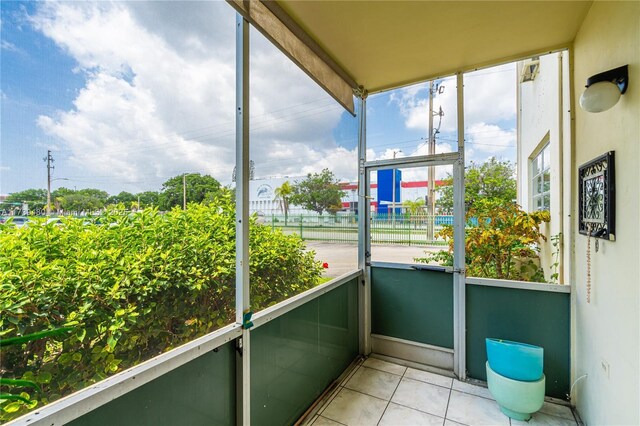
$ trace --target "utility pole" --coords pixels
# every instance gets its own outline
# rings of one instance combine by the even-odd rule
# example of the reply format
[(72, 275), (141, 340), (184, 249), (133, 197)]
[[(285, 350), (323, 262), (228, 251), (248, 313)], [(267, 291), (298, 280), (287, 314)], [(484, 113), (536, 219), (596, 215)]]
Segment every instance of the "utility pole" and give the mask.
[(54, 168), (53, 164), (54, 160), (50, 150), (47, 150), (47, 156), (43, 159), (47, 164), (47, 194), (46, 215), (50, 217), (51, 211), (51, 173)]
[[(442, 107), (440, 107), (438, 112), (434, 113), (433, 108), (433, 99), (436, 93), (442, 94), (444, 91), (444, 85), (437, 85), (434, 89), (434, 84), (432, 80), (429, 85), (429, 111), (428, 122), (429, 126), (428, 147), (428, 155), (436, 155), (436, 135), (439, 131), (443, 115)], [(429, 166), (428, 171), (428, 192), (427, 209), (428, 213), (427, 236), (430, 239), (434, 239), (435, 217), (435, 166)], [(433, 119), (435, 115), (439, 116), (438, 128), (434, 130), (434, 124)]]
[(186, 203), (187, 205), (186, 197), (186, 174), (187, 173), (183, 174), (183, 210), (186, 210)]

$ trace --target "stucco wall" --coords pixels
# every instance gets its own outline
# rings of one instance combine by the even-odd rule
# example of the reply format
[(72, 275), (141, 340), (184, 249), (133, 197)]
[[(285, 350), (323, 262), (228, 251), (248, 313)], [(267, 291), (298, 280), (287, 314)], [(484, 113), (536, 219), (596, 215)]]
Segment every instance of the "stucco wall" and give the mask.
[[(541, 230), (548, 240), (540, 244), (541, 248), (540, 259), (547, 281), (555, 270), (552, 270), (554, 251), (550, 238), (563, 232), (563, 206), (562, 202), (563, 188), (563, 141), (570, 136), (570, 129), (562, 127), (566, 119), (565, 114), (569, 107), (562, 104), (568, 102), (568, 97), (564, 96), (563, 80), (568, 76), (569, 69), (568, 64), (569, 52), (565, 51), (541, 56), (539, 71), (534, 81), (518, 83), (518, 98), (519, 102), (518, 117), (518, 202), (525, 211), (532, 211), (536, 208), (531, 205), (532, 179), (531, 161), (548, 142), (550, 158), (550, 204), (551, 222), (541, 226)], [(569, 282), (560, 274), (559, 282)], [(518, 77), (522, 64), (518, 64)], [(563, 255), (559, 254), (561, 260)]]
[[(539, 71), (535, 80), (519, 83), (519, 98), (521, 102), (519, 106), (520, 122), (518, 138), (518, 161), (521, 172), (518, 181), (518, 203), (527, 211), (533, 210), (535, 206), (531, 206), (531, 172), (530, 162), (532, 157), (538, 153), (545, 143), (550, 142), (552, 164), (551, 171), (553, 179), (557, 179), (558, 173), (556, 163), (557, 157), (555, 149), (558, 145), (559, 111), (559, 86), (558, 53), (541, 56)], [(552, 197), (551, 202), (556, 201), (554, 195), (555, 185), (551, 186)]]
[[(574, 389), (574, 401), (583, 420), (589, 425), (618, 424), (640, 424), (640, 249), (640, 214), (639, 209), (640, 173), (640, 2), (595, 2), (577, 35), (574, 45), (574, 75), (575, 129), (572, 189), (573, 261), (574, 354), (573, 378), (588, 374)], [(616, 184), (616, 242), (601, 241), (599, 252), (595, 253), (593, 240), (591, 260), (591, 304), (586, 303), (586, 237), (577, 233), (577, 167), (609, 150), (615, 150)], [(596, 114), (584, 112), (577, 104), (587, 78), (591, 75), (629, 63), (629, 90), (611, 110)]]

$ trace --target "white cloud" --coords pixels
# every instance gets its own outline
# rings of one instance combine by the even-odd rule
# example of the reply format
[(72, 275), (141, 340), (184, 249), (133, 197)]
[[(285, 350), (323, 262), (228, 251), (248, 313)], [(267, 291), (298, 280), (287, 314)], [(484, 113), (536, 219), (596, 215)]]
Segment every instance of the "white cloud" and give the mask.
[[(162, 2), (102, 3), (50, 3), (41, 4), (31, 23), (77, 61), (77, 71), (86, 75), (86, 83), (75, 98), (72, 109), (39, 118), (38, 123), (45, 133), (58, 139), (69, 153), (67, 163), (80, 177), (103, 176), (109, 191), (155, 189), (167, 178), (183, 172), (209, 173), (223, 182), (229, 182), (235, 160), (235, 12), (224, 2), (192, 2), (188, 6)], [(342, 109), (300, 70), (260, 36), (252, 35), (251, 79), (252, 155), (258, 176), (291, 175), (318, 171), (327, 166), (339, 177), (355, 179), (357, 161), (355, 152), (337, 146), (332, 133), (342, 114)]]
[[(78, 182), (100, 182), (108, 191), (155, 189), (167, 178), (185, 172), (209, 173), (224, 183), (229, 183), (235, 159), (235, 12), (224, 2), (129, 2), (125, 3), (41, 2), (31, 23), (77, 61), (77, 71), (85, 76), (86, 84), (77, 94), (71, 109), (40, 117), (37, 125), (62, 148), (57, 170), (61, 176), (80, 177)], [(327, 94), (263, 37), (252, 31), (251, 46), (251, 157), (256, 162), (256, 176), (299, 176), (329, 167), (340, 180), (356, 179), (357, 151), (339, 146), (333, 131), (343, 116), (343, 110)], [(514, 67), (510, 65), (467, 75), (465, 84), (467, 137), (470, 143), (467, 158), (476, 159), (484, 155), (508, 153), (516, 132), (497, 125), (515, 118), (515, 79), (510, 77)], [(389, 102), (399, 106), (408, 129), (422, 129), (426, 136), (428, 125), (427, 83), (398, 90), (390, 95)], [(435, 109), (443, 107), (442, 135), (456, 130), (456, 90), (454, 77), (441, 82), (446, 89), (434, 99)], [(368, 151), (367, 159), (393, 158), (394, 148), (379, 152)], [(443, 137), (437, 145), (437, 152), (450, 152), (454, 145)], [(428, 153), (425, 143), (412, 152), (402, 152), (398, 156)], [(353, 137), (358, 129), (354, 118)]]
[(473, 150), (471, 153), (467, 152), (469, 158), (478, 161), (484, 161), (487, 157), (499, 156), (510, 158), (516, 154), (516, 129), (504, 129), (499, 126), (492, 124), (480, 123), (474, 124), (467, 129), (466, 137), (467, 143)]
[[(516, 93), (515, 64), (507, 64), (466, 74), (464, 91), (465, 101), (465, 138), (471, 143), (466, 152), (468, 159), (477, 159), (485, 153), (503, 153), (508, 156), (507, 150), (509, 145), (515, 146), (515, 129), (499, 127), (504, 123), (514, 122), (516, 117)], [(396, 104), (405, 119), (405, 126), (409, 129), (419, 129), (428, 134), (428, 82), (401, 89), (390, 96), (390, 101)], [(455, 135), (457, 131), (457, 101), (455, 77), (449, 77), (439, 83), (445, 89), (434, 97), (434, 111), (439, 111), (440, 107), (444, 113), (440, 130), (441, 134)], [(434, 117), (434, 127), (438, 128), (438, 117)], [(510, 157), (515, 157), (515, 150), (511, 150)]]
[(6, 40), (0, 40), (0, 48), (4, 50), (15, 52), (18, 52), (19, 50), (13, 43), (9, 42)]

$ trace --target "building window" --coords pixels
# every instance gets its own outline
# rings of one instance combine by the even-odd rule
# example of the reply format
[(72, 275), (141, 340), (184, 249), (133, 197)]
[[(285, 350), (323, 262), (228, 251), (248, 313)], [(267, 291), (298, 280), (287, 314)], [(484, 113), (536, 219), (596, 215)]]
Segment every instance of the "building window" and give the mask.
[(550, 156), (549, 143), (531, 160), (532, 192), (532, 210), (550, 210)]
[(534, 81), (539, 71), (540, 65), (539, 57), (534, 57), (523, 62), (521, 71), (520, 80), (521, 83), (532, 81)]

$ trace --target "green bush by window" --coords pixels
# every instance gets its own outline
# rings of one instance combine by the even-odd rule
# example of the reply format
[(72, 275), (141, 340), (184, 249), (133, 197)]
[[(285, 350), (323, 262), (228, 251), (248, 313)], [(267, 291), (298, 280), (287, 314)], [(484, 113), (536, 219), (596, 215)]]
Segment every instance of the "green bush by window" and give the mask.
[[(467, 276), (512, 280), (544, 282), (544, 272), (539, 264), (539, 241), (546, 241), (546, 237), (539, 231), (540, 224), (550, 220), (549, 211), (524, 212), (516, 203), (506, 203), (498, 199), (477, 200), (474, 205), (467, 213), (467, 225), (465, 231), (465, 259)], [(447, 225), (436, 235), (445, 239), (449, 246), (448, 251), (441, 251), (427, 254), (426, 258), (416, 258), (415, 261), (423, 263), (436, 262), (445, 266), (453, 266), (453, 226)]]
[[(62, 220), (62, 225), (33, 222), (21, 229), (0, 224), (0, 339), (6, 339), (60, 327), (73, 326), (73, 332), (2, 348), (1, 367), (3, 376), (32, 381), (39, 384), (41, 392), (35, 393), (25, 389), (12, 389), (42, 405), (234, 321), (235, 317), (235, 216), (230, 194), (224, 190), (213, 205), (193, 204), (186, 210), (175, 209), (165, 214), (147, 210), (132, 214), (108, 213), (93, 220), (71, 218)], [(252, 307), (255, 312), (318, 284), (322, 270), (311, 253), (306, 253), (300, 239), (253, 223), (250, 235)], [(25, 412), (31, 404), (14, 404), (15, 400), (2, 400), (2, 420), (7, 420)]]

